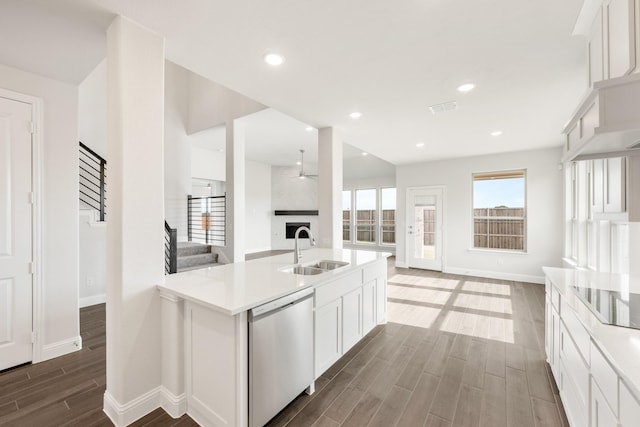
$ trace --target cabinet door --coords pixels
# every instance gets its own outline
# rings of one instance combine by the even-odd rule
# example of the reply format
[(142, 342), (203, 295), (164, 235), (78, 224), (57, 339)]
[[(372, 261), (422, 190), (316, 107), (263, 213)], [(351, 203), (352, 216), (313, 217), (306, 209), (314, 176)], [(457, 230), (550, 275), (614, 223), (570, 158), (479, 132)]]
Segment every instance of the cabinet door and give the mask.
[(606, 5), (606, 11), (607, 27), (606, 29), (608, 69), (608, 78), (613, 78), (623, 76), (627, 74), (635, 68), (635, 43), (633, 19), (634, 19), (634, 0), (610, 0)]
[(560, 341), (560, 318), (556, 310), (552, 306), (551, 311), (551, 324), (552, 332), (551, 351), (551, 357), (549, 362), (551, 366), (553, 374), (557, 376), (557, 372), (559, 368)]
[(376, 278), (376, 323), (381, 324), (386, 323), (387, 319), (387, 282), (386, 277), (381, 277)]
[(363, 309), (363, 318), (362, 322), (363, 334), (367, 334), (376, 324), (376, 280), (373, 280), (363, 285), (362, 293)]
[(354, 344), (358, 342), (363, 335), (362, 330), (362, 316), (363, 312), (362, 307), (362, 288), (358, 288), (343, 296), (342, 299), (342, 324), (343, 344), (342, 351), (343, 353), (349, 350)]
[(315, 310), (315, 368), (316, 378), (335, 362), (342, 354), (342, 297), (323, 306)]
[(590, 192), (591, 210), (594, 213), (601, 213), (604, 209), (604, 159), (596, 159), (591, 162), (591, 170), (589, 188)]
[(618, 158), (612, 158), (604, 159), (604, 212), (610, 213), (625, 212), (626, 192), (626, 158)]
[(638, 425), (640, 418), (640, 405), (630, 392), (625, 384), (621, 382), (620, 385), (620, 423), (621, 427), (632, 427)]
[(593, 87), (593, 83), (599, 81), (603, 80), (604, 76), (603, 45), (603, 36), (602, 15), (601, 11), (599, 11), (592, 26), (592, 32), (587, 44), (588, 50), (589, 72), (589, 87)]
[(614, 414), (608, 405), (603, 395), (596, 382), (592, 380), (591, 385), (591, 427), (616, 427), (618, 426), (616, 418)]

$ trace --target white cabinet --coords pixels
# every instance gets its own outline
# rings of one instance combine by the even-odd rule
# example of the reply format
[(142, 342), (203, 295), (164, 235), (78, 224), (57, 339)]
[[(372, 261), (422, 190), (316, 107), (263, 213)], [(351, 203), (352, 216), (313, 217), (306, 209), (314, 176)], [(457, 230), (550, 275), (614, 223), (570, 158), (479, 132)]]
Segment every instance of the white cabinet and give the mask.
[(636, 25), (635, 0), (604, 0), (601, 7), (597, 9), (590, 30), (587, 34), (588, 74), (588, 85), (592, 88), (594, 83), (607, 79), (611, 79), (627, 75), (636, 68), (636, 36), (635, 31)]
[(315, 378), (317, 378), (334, 363), (376, 325), (386, 321), (386, 259), (383, 259), (325, 285), (317, 286), (315, 296)]
[(362, 299), (363, 291), (361, 286), (342, 297), (342, 313), (343, 353), (347, 351), (362, 338), (363, 334), (362, 324), (363, 320)]
[(603, 11), (605, 19), (605, 24), (604, 39), (607, 40), (606, 47), (604, 51), (605, 62), (607, 70), (607, 79), (623, 76), (629, 73), (635, 68), (636, 62), (634, 23), (634, 0), (609, 0), (604, 3)]
[[(556, 378), (559, 378), (559, 367), (560, 333), (559, 314), (552, 301), (552, 286), (547, 278), (546, 292), (547, 291), (545, 310), (545, 348), (547, 356), (547, 360)], [(559, 308), (559, 300), (557, 305)]]
[(620, 384), (620, 417), (619, 419), (621, 427), (633, 427), (640, 424), (640, 405), (636, 399), (633, 396), (626, 385), (622, 381)]
[(597, 159), (590, 161), (590, 181), (589, 185), (590, 201), (590, 208), (592, 213), (601, 213), (604, 209), (604, 159)]
[(603, 35), (602, 14), (599, 10), (592, 24), (591, 34), (588, 39), (587, 46), (589, 66), (588, 70), (589, 74), (588, 78), (589, 86), (592, 87), (594, 83), (603, 80), (604, 76), (603, 49)]
[(315, 366), (316, 378), (333, 364), (342, 354), (342, 298), (339, 298), (319, 308), (316, 308), (315, 315)]
[(376, 280), (372, 280), (364, 284), (362, 290), (362, 299), (363, 303), (362, 308), (362, 324), (363, 334), (368, 333), (376, 324)]
[(604, 171), (603, 176), (604, 180), (603, 187), (603, 200), (604, 204), (603, 209), (605, 213), (617, 213), (626, 211), (626, 158), (622, 157), (608, 158), (603, 160)]
[(387, 319), (387, 279), (386, 274), (378, 277), (376, 281), (376, 323), (379, 324), (385, 323)]
[(616, 416), (608, 405), (606, 400), (596, 381), (592, 380), (591, 385), (591, 427), (617, 427), (618, 425)]

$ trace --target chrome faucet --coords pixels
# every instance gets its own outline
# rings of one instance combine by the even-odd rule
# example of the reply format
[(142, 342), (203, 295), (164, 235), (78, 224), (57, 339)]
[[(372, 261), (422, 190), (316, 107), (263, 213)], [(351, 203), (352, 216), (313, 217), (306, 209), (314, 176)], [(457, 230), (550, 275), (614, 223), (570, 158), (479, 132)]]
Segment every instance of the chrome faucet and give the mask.
[(301, 226), (296, 229), (294, 240), (295, 238), (294, 257), (294, 264), (298, 264), (300, 259), (302, 258), (302, 253), (298, 243), (299, 235), (301, 231), (307, 231), (310, 241), (310, 246), (315, 246), (315, 239), (312, 234), (309, 228), (305, 226)]

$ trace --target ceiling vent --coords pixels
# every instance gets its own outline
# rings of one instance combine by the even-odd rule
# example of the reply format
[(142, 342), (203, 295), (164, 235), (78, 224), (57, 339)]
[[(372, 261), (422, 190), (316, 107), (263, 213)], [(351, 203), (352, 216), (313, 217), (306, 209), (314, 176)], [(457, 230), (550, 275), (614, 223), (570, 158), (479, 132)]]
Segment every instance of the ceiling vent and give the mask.
[(436, 114), (443, 113), (447, 111), (451, 111), (457, 109), (457, 102), (455, 101), (450, 101), (444, 103), (432, 105), (429, 108), (432, 114)]

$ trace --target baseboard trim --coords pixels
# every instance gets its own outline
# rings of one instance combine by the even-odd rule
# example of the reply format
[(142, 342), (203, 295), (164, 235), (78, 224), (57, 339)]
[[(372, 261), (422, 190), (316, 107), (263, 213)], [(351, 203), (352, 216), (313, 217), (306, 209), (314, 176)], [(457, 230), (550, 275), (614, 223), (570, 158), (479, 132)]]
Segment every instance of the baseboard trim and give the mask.
[(106, 303), (106, 294), (98, 294), (100, 295), (95, 295), (87, 297), (80, 298), (79, 301), (79, 307), (82, 308), (94, 305)]
[(270, 247), (263, 247), (265, 248), (250, 249), (245, 252), (245, 254), (252, 254), (262, 252), (270, 251), (273, 249)]
[(41, 353), (41, 358), (37, 361), (40, 362), (51, 359), (71, 353), (82, 349), (82, 340), (81, 336), (76, 336), (78, 337), (74, 337), (54, 343), (43, 346)]
[(161, 394), (160, 398), (161, 406), (172, 418), (178, 418), (185, 414), (187, 409), (187, 402), (186, 395), (183, 393), (178, 396), (175, 395), (163, 386), (161, 386)]
[(103, 411), (115, 425), (115, 427), (124, 427), (129, 425), (160, 407), (164, 397), (163, 387), (159, 386), (130, 401), (125, 404), (121, 404), (110, 394), (108, 390), (104, 392), (103, 405)]
[(447, 267), (442, 271), (445, 273), (469, 276), (473, 276), (493, 279), (513, 281), (532, 283), (540, 284), (544, 284), (545, 280), (544, 276), (539, 276), (508, 273), (491, 271), (464, 269), (465, 268)]

